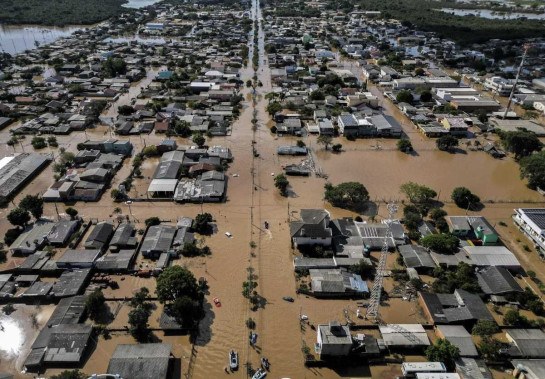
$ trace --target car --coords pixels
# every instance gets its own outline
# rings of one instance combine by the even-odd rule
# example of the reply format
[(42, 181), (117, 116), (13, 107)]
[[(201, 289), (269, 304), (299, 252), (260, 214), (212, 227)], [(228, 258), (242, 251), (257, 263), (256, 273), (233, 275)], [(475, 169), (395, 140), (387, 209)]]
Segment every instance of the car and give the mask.
[(289, 296), (286, 296), (282, 298), (284, 300), (288, 302), (294, 302), (294, 298)]

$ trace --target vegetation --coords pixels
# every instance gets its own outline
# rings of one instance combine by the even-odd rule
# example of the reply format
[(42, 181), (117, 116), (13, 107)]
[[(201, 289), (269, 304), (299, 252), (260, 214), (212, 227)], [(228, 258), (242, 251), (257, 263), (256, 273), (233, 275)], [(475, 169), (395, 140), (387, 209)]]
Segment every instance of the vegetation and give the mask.
[(69, 215), (72, 221), (73, 220), (74, 220), (78, 214), (78, 212), (75, 208), (71, 207), (69, 207), (65, 209), (65, 213)]
[(36, 136), (32, 138), (31, 143), (34, 149), (38, 150), (47, 147), (46, 139), (42, 137)]
[(513, 326), (522, 327), (531, 327), (533, 323), (525, 316), (520, 314), (521, 313), (517, 310), (513, 309), (509, 309), (509, 310), (505, 312), (503, 319), (504, 324)]
[(101, 290), (97, 289), (88, 295), (85, 303), (86, 309), (89, 315), (90, 319), (95, 320), (99, 317), (99, 315), (103, 312), (105, 304), (105, 298)]
[(203, 147), (206, 141), (205, 137), (200, 133), (196, 133), (192, 138), (193, 142), (199, 146), (197, 147)]
[(528, 180), (528, 186), (534, 189), (538, 188), (545, 189), (545, 152), (540, 152), (523, 158), (519, 161), (520, 165), (520, 174), (521, 178)]
[(464, 187), (455, 187), (451, 195), (451, 198), (455, 203), (458, 207), (465, 209), (475, 209), (480, 202), (480, 198), (476, 195), (471, 192), (468, 188)]
[(439, 150), (443, 151), (447, 151), (451, 152), (454, 148), (458, 146), (459, 142), (457, 138), (450, 135), (445, 135), (440, 137), (436, 140), (436, 144)]
[(372, 278), (372, 277), (374, 273), (374, 267), (373, 265), (368, 263), (366, 260), (362, 259), (359, 263), (350, 267), (350, 271), (361, 276), (364, 280)]
[(439, 234), (431, 234), (421, 239), (420, 242), (421, 245), (434, 251), (441, 254), (453, 254), (457, 252), (459, 243), (459, 239), (455, 236), (451, 234), (447, 233), (443, 233)]
[(142, 342), (148, 339), (149, 334), (148, 325), (149, 316), (151, 315), (151, 311), (153, 306), (150, 302), (146, 301), (149, 296), (149, 290), (143, 286), (138, 292), (136, 292), (130, 302), (130, 306), (133, 308), (128, 315), (129, 330), (132, 336), (138, 341)]
[(178, 298), (173, 302), (169, 308), (172, 314), (175, 318), (177, 322), (185, 328), (189, 328), (194, 327), (196, 322), (201, 318), (203, 312), (199, 302), (195, 300), (188, 296), (183, 296)]
[(4, 236), (4, 243), (8, 246), (10, 246), (17, 238), (23, 231), (23, 229), (17, 228), (13, 228), (7, 230)]
[[(422, 210), (422, 206), (428, 205), (431, 200), (437, 196), (437, 192), (429, 187), (412, 182), (408, 182), (400, 185), (400, 191), (407, 196), (407, 197), (412, 203), (416, 205)], [(427, 213), (426, 211), (422, 213)]]
[(426, 348), (425, 354), (427, 359), (432, 362), (443, 362), (449, 370), (453, 370), (455, 365), (455, 361), (460, 355), (460, 351), (458, 347), (452, 344), (446, 339), (437, 339), (434, 344)]
[(328, 150), (329, 147), (332, 143), (332, 137), (327, 135), (320, 135), (317, 139), (317, 143), (324, 146), (325, 150)]
[(411, 142), (410, 140), (406, 138), (402, 138), (397, 141), (397, 148), (398, 150), (403, 152), (408, 153), (413, 151), (413, 147)]
[(210, 255), (211, 251), (209, 247), (207, 246), (199, 247), (195, 242), (189, 243), (189, 242), (184, 244), (182, 248), (180, 250), (181, 255), (185, 257), (190, 257), (203, 256)]
[(484, 338), (485, 337), (489, 337), (496, 333), (497, 333), (501, 330), (500, 329), (496, 323), (496, 322), (488, 320), (478, 320), (471, 331), (473, 335), (479, 336)]
[(478, 351), (483, 358), (489, 361), (498, 361), (500, 354), (500, 349), (504, 346), (501, 342), (494, 338), (488, 337), (483, 337), (481, 341), (477, 346)]
[(154, 217), (147, 218), (145, 221), (145, 225), (148, 227), (158, 225), (162, 222), (161, 221), (159, 217), (154, 216)]
[(272, 116), (283, 109), (282, 105), (278, 102), (274, 101), (274, 102), (269, 103), (266, 108), (266, 111)]
[(190, 125), (187, 121), (181, 120), (176, 121), (176, 122), (174, 126), (174, 130), (177, 135), (181, 137), (186, 138), (190, 136), (192, 132), (191, 133)]
[(119, 75), (125, 74), (127, 70), (127, 66), (125, 61), (120, 58), (116, 58), (110, 57), (102, 63), (102, 73), (105, 77), (109, 78), (113, 78)]
[(30, 220), (30, 215), (28, 211), (21, 208), (14, 208), (8, 213), (7, 218), (10, 223), (15, 226), (17, 226), (24, 227)]
[(88, 377), (87, 375), (83, 373), (76, 369), (74, 370), (65, 370), (60, 373), (56, 375), (51, 376), (50, 379), (84, 379)]
[(27, 195), (19, 202), (19, 208), (28, 211), (36, 220), (40, 219), (43, 214), (43, 199), (36, 195)]
[(524, 129), (515, 131), (503, 132), (498, 133), (501, 139), (503, 147), (508, 151), (514, 154), (517, 160), (530, 155), (535, 151), (540, 151), (544, 145), (538, 138), (536, 134)]
[(414, 99), (412, 94), (411, 91), (407, 90), (400, 90), (396, 97), (397, 102), (401, 103), (405, 103), (412, 104)]
[(29, 24), (61, 26), (72, 25), (85, 25), (94, 24), (127, 11), (127, 9), (121, 6), (126, 2), (122, 0), (94, 0), (90, 1), (78, 0), (62, 0), (51, 2), (47, 2), (40, 0), (9, 0), (2, 3), (0, 10), (0, 22), (7, 24)]
[(332, 147), (332, 151), (336, 153), (338, 153), (342, 151), (342, 144), (338, 143), (339, 144), (333, 144)]
[(336, 207), (348, 209), (361, 209), (369, 199), (369, 193), (363, 184), (356, 182), (345, 182), (335, 186), (329, 183), (326, 183), (325, 188), (325, 200), (329, 202)]
[(158, 300), (162, 303), (173, 302), (177, 299), (186, 296), (194, 300), (201, 299), (202, 295), (199, 289), (197, 281), (192, 273), (187, 268), (179, 266), (171, 266), (167, 268), (158, 276), (157, 281), (156, 292)]
[(432, 286), (433, 291), (437, 293), (452, 293), (456, 289), (462, 289), (472, 293), (477, 293), (481, 291), (481, 289), (479, 285), (474, 271), (471, 266), (463, 262), (455, 268), (451, 270), (445, 270), (441, 268), (435, 269), (434, 274), (436, 278)]
[(135, 110), (132, 106), (128, 105), (122, 105), (118, 107), (118, 111), (119, 115), (126, 116), (128, 116), (134, 113), (135, 111)]
[(274, 179), (274, 181), (275, 187), (279, 189), (281, 195), (285, 197), (288, 193), (287, 190), (289, 186), (289, 182), (287, 178), (284, 174), (278, 174)]
[(198, 214), (195, 218), (193, 225), (193, 229), (198, 233), (202, 235), (208, 235), (212, 233), (212, 227), (211, 223), (213, 222), (213, 218), (211, 214), (209, 213), (201, 213), (203, 214)]

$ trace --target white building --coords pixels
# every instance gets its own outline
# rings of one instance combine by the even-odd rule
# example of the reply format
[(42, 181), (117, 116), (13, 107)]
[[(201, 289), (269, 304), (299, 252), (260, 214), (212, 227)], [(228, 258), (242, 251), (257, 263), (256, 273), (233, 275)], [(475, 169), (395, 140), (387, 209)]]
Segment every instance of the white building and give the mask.
[(515, 210), (516, 213), (512, 216), (514, 221), (524, 233), (535, 245), (541, 255), (545, 256), (545, 208), (520, 208)]

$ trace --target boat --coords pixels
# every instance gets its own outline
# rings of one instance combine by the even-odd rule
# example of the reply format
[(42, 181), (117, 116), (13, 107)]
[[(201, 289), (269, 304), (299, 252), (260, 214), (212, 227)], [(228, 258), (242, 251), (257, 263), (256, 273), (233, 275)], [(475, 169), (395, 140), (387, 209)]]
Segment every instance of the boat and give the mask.
[(216, 306), (217, 307), (221, 307), (221, 303), (219, 299), (220, 298), (215, 297), (213, 300), (213, 301)]
[(294, 298), (293, 298), (289, 296), (284, 296), (282, 299), (288, 302), (294, 302)]
[(261, 365), (264, 370), (269, 371), (270, 365), (270, 364), (267, 358), (266, 357), (262, 357), (261, 360)]
[(237, 370), (239, 365), (238, 360), (238, 354), (236, 351), (232, 350), (230, 350), (229, 355), (229, 366), (231, 370)]
[(254, 374), (252, 377), (252, 379), (262, 379), (266, 377), (267, 373), (268, 372), (261, 368), (259, 368)]

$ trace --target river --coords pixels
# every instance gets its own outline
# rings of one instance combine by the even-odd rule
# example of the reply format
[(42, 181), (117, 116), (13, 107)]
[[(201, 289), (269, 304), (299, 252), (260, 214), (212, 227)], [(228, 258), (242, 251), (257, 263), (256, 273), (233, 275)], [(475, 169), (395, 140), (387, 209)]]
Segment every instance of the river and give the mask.
[(489, 19), (512, 19), (525, 18), (535, 20), (545, 20), (545, 13), (532, 13), (510, 12), (500, 12), (487, 9), (463, 9), (441, 8), (440, 11), (460, 16), (472, 16)]

